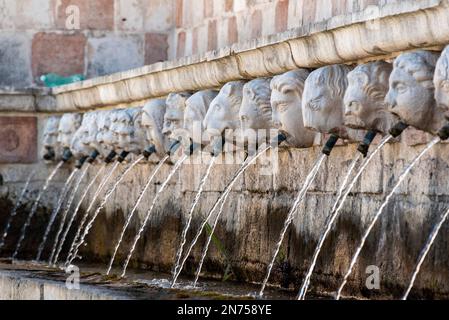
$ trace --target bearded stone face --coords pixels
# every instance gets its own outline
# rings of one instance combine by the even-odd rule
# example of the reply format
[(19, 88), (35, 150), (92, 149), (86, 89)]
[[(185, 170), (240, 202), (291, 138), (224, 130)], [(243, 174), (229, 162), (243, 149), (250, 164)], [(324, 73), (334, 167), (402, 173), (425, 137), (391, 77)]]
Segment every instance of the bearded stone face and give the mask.
[(46, 125), (44, 129), (43, 138), (43, 146), (42, 155), (46, 161), (60, 160), (60, 157), (62, 153), (61, 147), (58, 141), (58, 133), (59, 123), (61, 118), (57, 116), (52, 116), (47, 119)]
[(146, 136), (148, 143), (154, 145), (159, 158), (163, 157), (168, 150), (168, 145), (167, 140), (164, 134), (162, 133), (164, 121), (164, 117), (166, 110), (166, 104), (165, 99), (154, 99), (156, 100), (151, 100), (144, 105), (142, 115), (142, 119), (141, 124)]

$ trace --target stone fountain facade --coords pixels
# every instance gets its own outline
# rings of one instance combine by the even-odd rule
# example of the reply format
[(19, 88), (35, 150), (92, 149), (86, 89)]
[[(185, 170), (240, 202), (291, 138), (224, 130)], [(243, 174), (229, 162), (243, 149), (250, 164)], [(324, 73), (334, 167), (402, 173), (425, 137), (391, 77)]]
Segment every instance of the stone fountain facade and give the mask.
[[(124, 221), (151, 172), (168, 149), (171, 141), (194, 130), (192, 123), (198, 123), (206, 137), (189, 136), (193, 142), (206, 145), (227, 129), (281, 130), (288, 138), (278, 151), (278, 169), (267, 175), (266, 163), (260, 162), (248, 169), (232, 191), (217, 229), (217, 236), (222, 245), (221, 249), (212, 245), (203, 270), (207, 276), (222, 276), (227, 266), (231, 264), (234, 280), (261, 282), (286, 216), (296, 195), (329, 134), (338, 134), (342, 139), (324, 164), (300, 208), (281, 250), (270, 282), (298, 287), (339, 189), (342, 177), (353, 158), (366, 130), (373, 130), (384, 135), (399, 119), (410, 125), (401, 137), (386, 145), (371, 163), (351, 194), (335, 227), (325, 245), (312, 278), (312, 288), (316, 291), (335, 291), (361, 236), (373, 215), (404, 168), (448, 120), (448, 50), (441, 52), (449, 42), (449, 9), (446, 1), (423, 1), (419, 9), (405, 6), (401, 12), (379, 14), (375, 27), (365, 21), (331, 21), (325, 26), (317, 24), (313, 30), (298, 30), (198, 56), (162, 63), (54, 89), (49, 96), (34, 96), (33, 109), (38, 112), (38, 146), (46, 160), (31, 164), (0, 164), (0, 226), (5, 221), (31, 168), (39, 168), (3, 252), (9, 253), (13, 248), (21, 223), (41, 184), (60, 157), (63, 148), (70, 148), (73, 154), (46, 195), (28, 234), (41, 234), (61, 187), (77, 160), (91, 155), (95, 150), (99, 153), (80, 188), (85, 188), (111, 150), (131, 152), (121, 168), (152, 144), (157, 152), (135, 168), (119, 187), (97, 220), (81, 253), (84, 260), (107, 264)], [(406, 286), (420, 250), (438, 217), (449, 205), (447, 182), (449, 147), (445, 142), (434, 147), (413, 171), (388, 207), (369, 239), (347, 287), (346, 294), (361, 296), (399, 296)], [(210, 156), (207, 146), (204, 153), (194, 155), (173, 178), (167, 191), (162, 194), (155, 211), (131, 261), (132, 267), (171, 272), (183, 224)], [(449, 293), (447, 226), (445, 226), (416, 283), (416, 294), (427, 297), (447, 297)], [(200, 222), (200, 217), (208, 212), (240, 164), (221, 164), (214, 167), (195, 216), (192, 236)], [(127, 233), (115, 261), (122, 262), (145, 214), (147, 206), (172, 167), (168, 163), (157, 176)], [(381, 290), (366, 290), (367, 266), (379, 266), (381, 278)], [(187, 273), (193, 273), (205, 239), (201, 240), (187, 262)], [(21, 256), (31, 258), (37, 248), (36, 237), (26, 238)], [(408, 29), (411, 22), (422, 26), (412, 33)], [(18, 105), (25, 95), (13, 97)], [(396, 32), (384, 32), (394, 26)], [(172, 163), (180, 156), (172, 154)]]

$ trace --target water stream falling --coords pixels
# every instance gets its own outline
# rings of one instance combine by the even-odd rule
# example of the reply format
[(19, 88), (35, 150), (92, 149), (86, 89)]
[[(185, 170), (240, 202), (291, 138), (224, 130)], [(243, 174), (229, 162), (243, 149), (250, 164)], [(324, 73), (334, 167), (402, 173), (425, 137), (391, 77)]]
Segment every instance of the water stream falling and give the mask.
[[(81, 206), (81, 205), (98, 177), (103, 173), (106, 167), (106, 163), (102, 165), (102, 166), (88, 185), (78, 202), (77, 206), (76, 206), (66, 227), (60, 241), (59, 240), (59, 245), (57, 250), (53, 261), (53, 265), (56, 265), (58, 261), (59, 255), (65, 242), (67, 236)], [(66, 208), (67, 211), (71, 208)]]
[(208, 237), (204, 248), (202, 254), (198, 267), (195, 278), (193, 286), (196, 287), (204, 262), (206, 256), (214, 233), (216, 229), (219, 219), (223, 211), (226, 201), (232, 190), (232, 187), (237, 180), (238, 177), (245, 172), (247, 168), (259, 158), (259, 157), (270, 149), (272, 148), (269, 146), (260, 151), (250, 159), (247, 163), (241, 170), (225, 192), (223, 196), (219, 210), (216, 216), (213, 224), (212, 229)]
[(442, 226), (446, 221), (449, 214), (449, 210), (447, 210), (441, 217), (437, 224), (434, 227), (425, 245), (420, 253), (418, 260), (413, 273), (408, 287), (401, 300), (407, 300), (409, 294), (415, 282), (417, 276), (420, 271), (421, 267), (435, 240)]
[(147, 211), (146, 216), (134, 240), (128, 255), (124, 264), (122, 273), (120, 277), (124, 277), (126, 273), (127, 267), (132, 256), (135, 250), (137, 244), (144, 230), (153, 210), (158, 199), (161, 194), (165, 189), (173, 176), (188, 157), (187, 155), (183, 155), (176, 163), (170, 173), (153, 199), (150, 209)]
[(115, 162), (109, 172), (104, 176), (99, 185), (85, 213), (82, 218), (80, 223), (77, 229), (77, 231), (71, 245), (66, 261), (64, 265), (66, 266), (72, 261), (73, 261), (72, 257), (79, 238), (87, 220), (90, 212), (95, 204), (98, 197), (105, 186), (115, 172), (118, 167), (119, 162)]
[(136, 160), (129, 165), (118, 177), (113, 185), (106, 193), (103, 199), (91, 218), (87, 224), (81, 237), (79, 241), (76, 245), (72, 256), (70, 261), (69, 259), (69, 264), (75, 259), (79, 250), (80, 246), (84, 243), (86, 238), (96, 219), (101, 211), (104, 207), (119, 185), (128, 174), (133, 170), (135, 166), (145, 158), (144, 156), (139, 156)]
[(41, 256), (43, 251), (49, 234), (59, 212), (68, 194), (73, 180), (76, 175), (79, 171), (79, 169), (75, 168), (70, 175), (68, 179), (67, 179), (59, 196), (56, 207), (53, 210), (48, 223), (42, 239), (40, 244), (38, 248), (38, 251), (36, 256), (35, 261), (40, 261)]
[(346, 199), (357, 181), (374, 157), (383, 147), (387, 143), (393, 138), (390, 134), (384, 138), (370, 155), (366, 158), (349, 184), (348, 183), (351, 174), (354, 169), (356, 164), (361, 156), (360, 152), (351, 165), (345, 178), (341, 186), (337, 197), (328, 219), (326, 221), (324, 231), (320, 237), (312, 258), (311, 264), (304, 279), (298, 296), (298, 300), (304, 300), (310, 283), (310, 279), (323, 245), (336, 220), (337, 219)]
[(5, 243), (6, 238), (7, 238), (10, 227), (14, 218), (17, 214), (17, 211), (21, 205), (26, 193), (27, 193), (31, 180), (35, 174), (37, 169), (33, 169), (35, 170), (32, 170), (27, 179), (24, 187), (8, 219), (4, 229), (0, 243), (0, 250), (1, 250)]
[(321, 154), (315, 163), (305, 180), (302, 188), (298, 194), (284, 224), (284, 226), (281, 232), (279, 240), (275, 246), (275, 250), (270, 263), (267, 269), (267, 273), (263, 281), (262, 286), (259, 293), (259, 296), (262, 297), (276, 259), (288, 228), (293, 220), (296, 212), (299, 206), (305, 197), (308, 190), (312, 184), (326, 156), (325, 154)]
[(141, 191), (137, 200), (130, 214), (128, 214), (117, 243), (114, 249), (114, 252), (112, 256), (107, 270), (106, 275), (109, 275), (111, 271), (113, 263), (126, 231), (128, 227), (135, 212), (139, 206), (147, 190), (150, 186), (155, 177), (162, 167), (164, 163), (168, 160), (169, 156), (168, 155), (163, 159), (161, 160), (147, 181), (146, 185), (144, 187)]
[(59, 226), (52, 249), (49, 260), (49, 266), (52, 263), (56, 250), (59, 240), (59, 238), (63, 230), (67, 217), (68, 213), (73, 202), (76, 194), (79, 188), (81, 183), (85, 176), (90, 166), (89, 162), (84, 168), (81, 174), (78, 178), (67, 202), (61, 218), (60, 226)]
[(53, 179), (56, 174), (62, 166), (65, 163), (62, 161), (58, 163), (58, 164), (47, 178), (42, 188), (34, 202), (31, 210), (28, 216), (24, 225), (22, 226), (21, 233), (14, 252), (11, 259), (15, 260), (21, 247), (23, 241), (26, 235), (27, 228), (29, 227), (30, 223), (36, 212), (42, 196), (48, 188), (50, 183)]
[[(212, 208), (204, 219), (188, 249), (179, 267), (178, 268), (177, 272), (173, 278), (171, 287), (174, 287), (179, 276), (193, 248), (199, 239), (208, 221), (217, 208), (227, 197), (230, 191), (237, 180), (240, 176), (258, 157), (271, 148), (270, 146), (265, 148), (254, 156), (245, 159), (241, 166), (237, 171), (220, 196), (217, 200)], [(213, 235), (213, 229), (210, 234), (211, 238)], [(220, 216), (217, 214), (218, 218)], [(209, 237), (208, 240), (210, 242)]]
[(212, 157), (209, 165), (199, 185), (199, 187), (191, 207), (187, 216), (187, 220), (182, 232), (181, 237), (180, 245), (177, 251), (175, 265), (173, 271), (173, 277), (175, 276), (178, 270), (184, 246), (186, 242), (187, 234), (190, 227), (193, 216), (193, 213), (200, 199), (206, 182), (211, 172), (211, 170), (215, 163), (217, 157)]
[(356, 250), (354, 256), (353, 256), (348, 270), (344, 277), (343, 281), (338, 289), (336, 296), (336, 300), (340, 300), (342, 290), (346, 284), (349, 277), (356, 263), (367, 238), (380, 216), (392, 197), (403, 181), (407, 176), (413, 168), (426, 153), (435, 145), (440, 141), (440, 137), (434, 138), (406, 168), (400, 176), (398, 180), (391, 191), (387, 196), (379, 209), (374, 216), (370, 224), (364, 234), (359, 245)]

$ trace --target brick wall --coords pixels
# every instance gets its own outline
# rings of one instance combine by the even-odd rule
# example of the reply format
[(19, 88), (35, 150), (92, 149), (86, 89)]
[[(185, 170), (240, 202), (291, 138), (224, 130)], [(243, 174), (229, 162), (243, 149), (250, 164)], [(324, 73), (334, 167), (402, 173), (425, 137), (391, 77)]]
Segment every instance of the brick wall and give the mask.
[(269, 0), (176, 0), (176, 27), (174, 39), (175, 43), (171, 48), (176, 51), (169, 53), (177, 57), (185, 56), (223, 47), (238, 42), (250, 40), (258, 37), (270, 35), (291, 29), (326, 20), (332, 17), (352, 13), (368, 10), (374, 10), (383, 5), (411, 1), (409, 0)]
[[(0, 87), (10, 87), (21, 88), (40, 85), (39, 77), (43, 74), (51, 72), (67, 75), (81, 73), (90, 78), (166, 60), (167, 56), (170, 34), (173, 30), (173, 0), (0, 0)], [(72, 22), (73, 11), (66, 12), (74, 5), (79, 9), (79, 29), (67, 30), (66, 21)]]

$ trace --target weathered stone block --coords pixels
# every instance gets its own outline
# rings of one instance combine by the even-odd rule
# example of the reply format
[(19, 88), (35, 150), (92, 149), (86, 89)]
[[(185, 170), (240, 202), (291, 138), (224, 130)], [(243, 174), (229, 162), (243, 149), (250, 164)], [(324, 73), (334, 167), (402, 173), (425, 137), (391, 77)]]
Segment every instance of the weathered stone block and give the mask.
[(30, 70), (30, 40), (27, 35), (20, 33), (13, 33), (15, 34), (1, 32), (0, 35), (0, 86), (13, 87), (17, 88), (24, 87), (29, 87), (32, 83), (32, 78)]
[(84, 55), (86, 40), (85, 36), (81, 34), (65, 35), (61, 34), (40, 32), (34, 36), (32, 44), (32, 64), (33, 76), (37, 78), (44, 74), (51, 73), (56, 73), (65, 76), (84, 73)]
[(0, 117), (0, 163), (31, 163), (36, 162), (37, 158), (37, 118), (33, 117)]
[(163, 34), (153, 33), (147, 33), (145, 36), (145, 63), (146, 65), (167, 60), (168, 54), (168, 46), (167, 35)]
[(52, 5), (55, 23), (58, 28), (66, 29), (66, 21), (71, 11), (67, 15), (67, 8), (70, 6), (75, 6), (79, 9), (80, 15), (80, 28), (83, 29), (109, 30), (113, 30), (114, 26), (114, 0), (100, 0), (96, 1), (80, 0), (52, 0), (53, 5)]
[(121, 36), (117, 35), (111, 35), (98, 38), (90, 38), (88, 41), (88, 54), (89, 60), (87, 73), (89, 77), (100, 76), (139, 67), (144, 65), (143, 37), (138, 35), (125, 35)]

